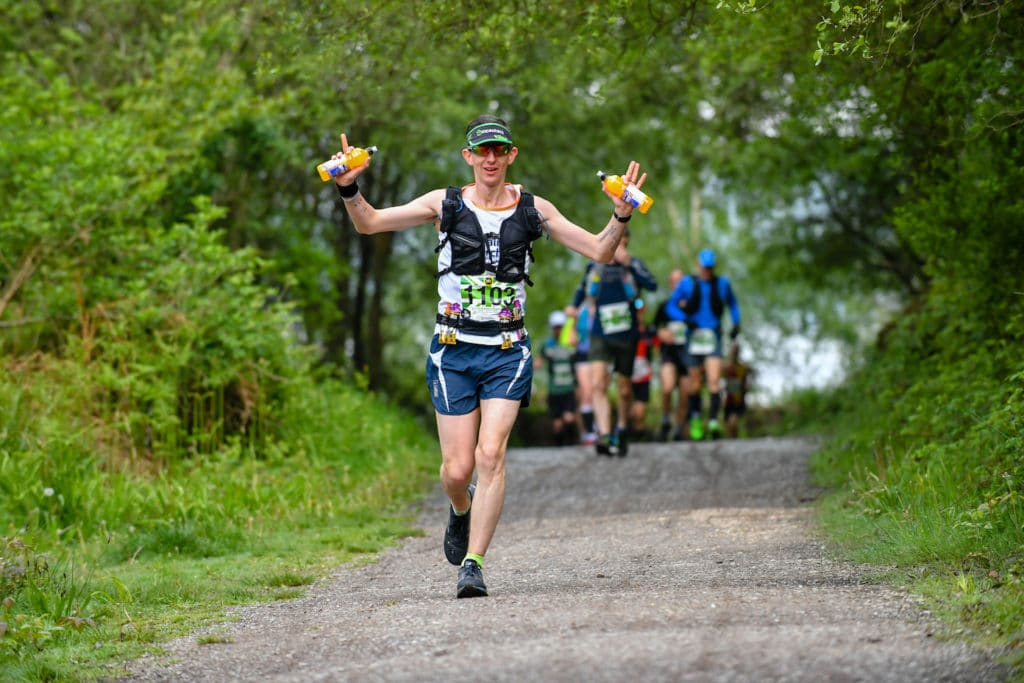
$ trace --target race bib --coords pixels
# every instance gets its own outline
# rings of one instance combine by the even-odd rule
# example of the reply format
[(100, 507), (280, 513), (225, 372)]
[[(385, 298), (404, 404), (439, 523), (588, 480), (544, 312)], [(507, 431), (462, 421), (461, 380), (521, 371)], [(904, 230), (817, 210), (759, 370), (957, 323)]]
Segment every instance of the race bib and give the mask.
[(717, 339), (715, 330), (707, 328), (700, 328), (693, 331), (689, 343), (689, 353), (692, 355), (709, 355), (715, 352), (717, 344)]
[(671, 343), (677, 345), (685, 344), (686, 340), (686, 326), (684, 322), (672, 320), (668, 323), (666, 327), (672, 337)]
[(552, 367), (552, 385), (557, 388), (572, 387), (575, 382), (575, 376), (572, 363), (567, 361), (561, 361), (555, 363)]
[(604, 334), (613, 334), (628, 331), (632, 325), (632, 320), (630, 306), (630, 302), (620, 302), (599, 306), (598, 313)]
[(495, 319), (503, 308), (512, 307), (516, 297), (516, 289), (514, 285), (501, 282), (491, 275), (473, 276), (463, 275), (460, 279), (461, 302), (463, 310), (471, 310), (471, 317), (482, 320)]

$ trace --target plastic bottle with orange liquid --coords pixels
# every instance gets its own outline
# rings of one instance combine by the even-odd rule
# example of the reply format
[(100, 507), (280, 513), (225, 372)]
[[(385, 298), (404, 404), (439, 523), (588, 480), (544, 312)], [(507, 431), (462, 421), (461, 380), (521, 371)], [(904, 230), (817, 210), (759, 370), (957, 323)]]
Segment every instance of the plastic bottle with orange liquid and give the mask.
[(322, 181), (326, 182), (354, 168), (357, 168), (367, 163), (369, 159), (377, 150), (377, 146), (373, 146), (366, 148), (353, 148), (340, 158), (327, 160), (316, 167)]
[(606, 185), (609, 191), (618, 196), (636, 208), (642, 213), (647, 213), (654, 201), (652, 198), (643, 192), (635, 185), (631, 183), (626, 183), (624, 179), (620, 176), (607, 174), (602, 171), (598, 171), (597, 175)]

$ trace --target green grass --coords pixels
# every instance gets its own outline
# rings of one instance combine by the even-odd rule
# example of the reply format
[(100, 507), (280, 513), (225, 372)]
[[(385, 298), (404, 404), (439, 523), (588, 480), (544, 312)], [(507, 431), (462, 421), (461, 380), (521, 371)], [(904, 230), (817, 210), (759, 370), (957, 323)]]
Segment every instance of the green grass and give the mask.
[(902, 361), (882, 356), (820, 404), (842, 407), (823, 420), (830, 438), (812, 461), (812, 475), (831, 491), (821, 505), (821, 526), (843, 558), (887, 568), (884, 578), (917, 594), (932, 613), (942, 619), (942, 636), (967, 640), (990, 649), (1024, 677), (1024, 521), (1024, 444), (1021, 418), (1024, 414), (1024, 373), (1011, 374), (1001, 382), (979, 382), (975, 375), (983, 364), (972, 357), (957, 361), (941, 357), (895, 369), (888, 364)]
[[(437, 446), (430, 430), (357, 388), (330, 381), (294, 392), (292, 402), (280, 406), (278, 438), (257, 453), (239, 444), (207, 456), (128, 466), (95, 448), (97, 432), (84, 429), (70, 437), (58, 423), (37, 420), (38, 411), (18, 409), (2, 397), (29, 405), (37, 398), (24, 390), (0, 385), (0, 414), (11, 416), (0, 428), (0, 479), (10, 495), (0, 497), (0, 679), (35, 681), (91, 680), (124, 674), (123, 661), (158, 650), (162, 642), (223, 620), (228, 606), (295, 598), (339, 564), (367, 561), (405, 536), (419, 534), (408, 515), (408, 503), (425, 491), (436, 476)], [(216, 628), (200, 638), (205, 643), (224, 642)]]

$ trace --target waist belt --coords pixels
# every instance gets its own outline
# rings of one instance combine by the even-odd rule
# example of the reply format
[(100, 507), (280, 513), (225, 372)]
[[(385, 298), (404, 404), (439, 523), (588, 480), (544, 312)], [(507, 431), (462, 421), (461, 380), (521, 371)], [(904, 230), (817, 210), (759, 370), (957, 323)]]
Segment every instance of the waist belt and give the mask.
[(444, 315), (439, 313), (436, 317), (436, 323), (463, 331), (469, 334), (494, 334), (524, 329), (524, 319), (501, 321), (476, 321), (466, 318)]

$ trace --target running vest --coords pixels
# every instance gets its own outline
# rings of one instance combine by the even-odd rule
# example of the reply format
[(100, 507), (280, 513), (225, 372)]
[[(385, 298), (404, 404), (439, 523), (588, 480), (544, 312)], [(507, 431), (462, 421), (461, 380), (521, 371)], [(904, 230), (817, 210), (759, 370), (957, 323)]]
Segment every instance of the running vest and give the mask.
[[(442, 211), (439, 231), (445, 235), (436, 248), (435, 253), (440, 252), (445, 245), (450, 243), (452, 256), (450, 266), (435, 275), (439, 278), (450, 272), (459, 275), (481, 275), (488, 270), (486, 256), (488, 239), (494, 237), (493, 232), (485, 235), (475, 214), (465, 208), (460, 187), (449, 187), (442, 203)], [(534, 195), (522, 190), (516, 211), (501, 223), (498, 234), (499, 256), (494, 276), (498, 281), (512, 283), (523, 281), (530, 286), (534, 285), (526, 272), (527, 258), (535, 262), (532, 250), (532, 242), (540, 237), (544, 230), (540, 213), (534, 206)]]
[[(700, 286), (700, 281), (692, 276), (688, 275), (693, 281), (693, 291), (691, 295), (687, 300), (685, 307), (683, 309), (687, 316), (693, 316), (700, 310), (702, 294), (702, 289)], [(724, 312), (724, 304), (719, 289), (719, 279), (717, 275), (712, 275), (710, 280), (711, 292), (711, 301), (710, 303), (712, 312), (716, 318), (720, 318)]]

